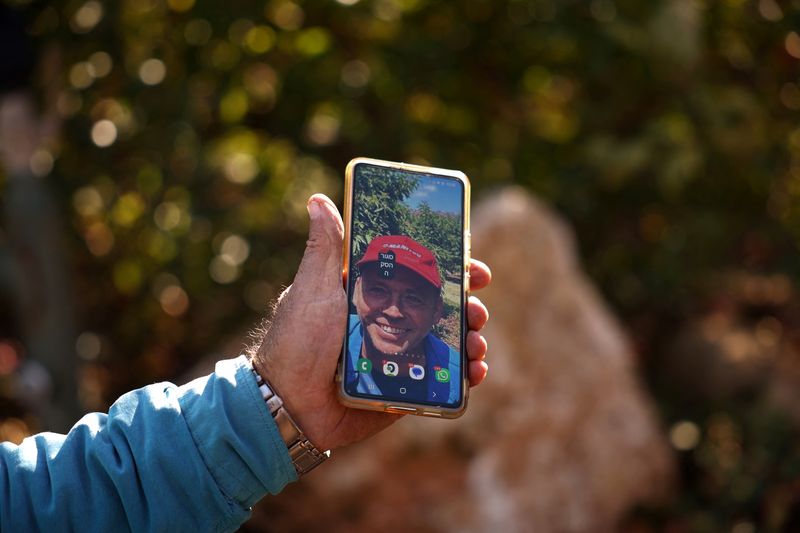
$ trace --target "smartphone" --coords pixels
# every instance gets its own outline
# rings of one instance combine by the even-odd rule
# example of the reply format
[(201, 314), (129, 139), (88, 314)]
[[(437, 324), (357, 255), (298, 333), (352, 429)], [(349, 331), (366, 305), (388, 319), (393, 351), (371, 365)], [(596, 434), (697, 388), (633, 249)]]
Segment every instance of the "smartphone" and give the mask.
[(345, 231), (343, 273), (349, 308), (345, 337), (337, 376), (341, 401), (349, 407), (454, 419), (465, 412), (468, 393), (467, 361), (465, 347), (467, 328), (465, 309), (468, 297), (470, 241), (469, 222), (470, 183), (464, 172), (357, 157), (346, 168), (344, 214)]

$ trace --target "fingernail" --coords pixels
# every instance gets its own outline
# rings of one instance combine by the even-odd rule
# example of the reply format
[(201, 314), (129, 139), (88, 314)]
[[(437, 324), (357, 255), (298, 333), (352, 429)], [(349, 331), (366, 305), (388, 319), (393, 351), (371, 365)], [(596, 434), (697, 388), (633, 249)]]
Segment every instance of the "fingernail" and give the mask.
[(311, 218), (314, 219), (318, 218), (318, 217), (320, 213), (320, 207), (317, 201), (312, 201), (308, 203), (308, 211)]

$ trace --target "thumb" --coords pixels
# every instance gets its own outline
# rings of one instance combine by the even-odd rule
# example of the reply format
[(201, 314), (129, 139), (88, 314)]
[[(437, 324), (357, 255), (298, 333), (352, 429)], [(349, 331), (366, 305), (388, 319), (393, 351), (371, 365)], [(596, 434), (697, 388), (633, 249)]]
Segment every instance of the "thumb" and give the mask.
[(310, 218), (309, 234), (304, 255), (292, 286), (302, 290), (308, 288), (316, 291), (341, 290), (342, 250), (344, 227), (342, 220), (337, 208), (327, 196), (320, 194), (315, 194), (309, 198), (307, 206)]

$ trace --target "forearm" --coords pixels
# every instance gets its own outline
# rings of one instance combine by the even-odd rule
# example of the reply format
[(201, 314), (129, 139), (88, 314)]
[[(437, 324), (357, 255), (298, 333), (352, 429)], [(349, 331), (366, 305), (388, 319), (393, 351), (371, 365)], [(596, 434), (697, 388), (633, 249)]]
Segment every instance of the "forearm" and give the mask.
[(88, 531), (114, 531), (130, 529), (138, 531), (168, 530), (231, 531), (249, 517), (249, 508), (266, 493), (276, 493), (296, 477), (290, 459), (243, 358), (219, 362), (215, 373), (179, 388), (169, 384), (155, 384), (122, 396), (111, 408), (108, 415), (94, 414), (84, 417), (67, 435), (43, 434), (26, 439), (19, 447), (4, 443), (0, 449), (0, 531), (61, 528)]

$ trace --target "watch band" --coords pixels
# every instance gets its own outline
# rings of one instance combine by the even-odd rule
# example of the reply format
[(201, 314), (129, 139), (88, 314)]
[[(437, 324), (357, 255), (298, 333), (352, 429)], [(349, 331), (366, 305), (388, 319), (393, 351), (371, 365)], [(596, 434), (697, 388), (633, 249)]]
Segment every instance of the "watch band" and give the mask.
[(285, 408), (281, 399), (250, 363), (251, 368), (260, 391), (270, 413), (274, 419), (283, 440), (287, 447), (292, 462), (299, 477), (307, 473), (330, 457), (330, 451), (321, 452), (311, 443), (291, 417)]

